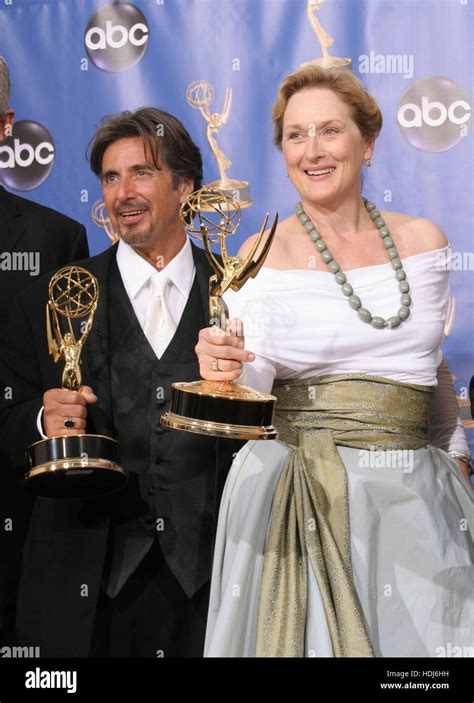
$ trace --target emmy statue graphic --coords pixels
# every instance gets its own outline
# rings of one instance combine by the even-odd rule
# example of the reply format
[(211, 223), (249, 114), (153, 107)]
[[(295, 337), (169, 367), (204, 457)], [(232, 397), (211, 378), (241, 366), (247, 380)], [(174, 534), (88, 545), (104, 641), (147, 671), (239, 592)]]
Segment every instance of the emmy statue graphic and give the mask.
[(112, 244), (116, 243), (119, 239), (119, 237), (113, 228), (111, 221), (105, 209), (105, 204), (103, 200), (98, 200), (93, 204), (91, 216), (95, 224), (104, 229)]
[(187, 101), (194, 108), (199, 110), (207, 122), (206, 135), (210, 146), (218, 165), (220, 179), (209, 184), (209, 187), (222, 191), (230, 196), (234, 200), (238, 200), (241, 209), (248, 207), (253, 204), (249, 194), (249, 182), (227, 178), (226, 172), (232, 164), (231, 160), (222, 151), (216, 139), (217, 135), (228, 120), (232, 103), (232, 89), (227, 87), (223, 111), (211, 113), (209, 107), (214, 99), (214, 90), (211, 84), (205, 81), (196, 81), (188, 86), (187, 93)]
[[(235, 232), (240, 222), (240, 204), (224, 192), (205, 186), (190, 195), (181, 208), (181, 218), (188, 235), (203, 242), (206, 254), (215, 272), (209, 279), (209, 306), (211, 323), (224, 331), (229, 331), (229, 311), (222, 297), (227, 290), (239, 291), (249, 278), (256, 276), (263, 265), (274, 237), (278, 220), (276, 216), (260, 254), (254, 259), (265, 232), (268, 219), (268, 213), (259, 234), (251, 250), (244, 259), (237, 256), (229, 256), (226, 239)], [(201, 381), (173, 383), (172, 388), (171, 410), (162, 415), (161, 422), (166, 426), (182, 430), (221, 437), (244, 439), (274, 439), (278, 435), (273, 425), (273, 415), (276, 398), (271, 395), (262, 394), (248, 387), (233, 382), (201, 380)], [(222, 263), (216, 258), (211, 249), (211, 244), (219, 244)], [(199, 226), (195, 228), (191, 219), (194, 215), (199, 220)]]
[(328, 49), (333, 43), (334, 39), (324, 30), (316, 16), (316, 12), (319, 12), (324, 3), (324, 0), (307, 0), (307, 15), (313, 30), (315, 33), (321, 47), (323, 57), (309, 62), (303, 63), (302, 66), (317, 65), (326, 68), (343, 68), (351, 70), (351, 59), (345, 58), (334, 57), (329, 54)]
[[(25, 475), (25, 485), (27, 490), (37, 496), (52, 498), (87, 498), (112, 492), (120, 488), (127, 481), (127, 471), (119, 465), (119, 446), (115, 440), (101, 435), (87, 434), (51, 437), (32, 444), (27, 451), (27, 471)], [(99, 288), (97, 280), (89, 271), (78, 266), (68, 266), (59, 270), (50, 280), (46, 310), (46, 329), (49, 352), (55, 363), (61, 360), (65, 362), (62, 377), (62, 389), (80, 393), (82, 388), (81, 355), (86, 340), (90, 332), (99, 297)], [(66, 430), (74, 428), (74, 419), (66, 418), (63, 424)], [(80, 330), (81, 334), (74, 330), (73, 320), (77, 321), (81, 318), (86, 318), (75, 327)], [(62, 331), (60, 320), (66, 320), (67, 331)]]

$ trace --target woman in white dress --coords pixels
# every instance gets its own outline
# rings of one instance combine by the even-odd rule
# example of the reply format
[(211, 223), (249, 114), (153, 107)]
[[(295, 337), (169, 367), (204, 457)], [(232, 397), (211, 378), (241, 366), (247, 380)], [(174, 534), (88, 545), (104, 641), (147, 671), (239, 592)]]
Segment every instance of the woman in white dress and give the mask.
[[(433, 222), (393, 212), (380, 212), (361, 196), (361, 169), (369, 165), (383, 120), (376, 102), (350, 72), (307, 67), (283, 80), (273, 111), (276, 145), (282, 150), (288, 175), (300, 196), (295, 215), (280, 223), (264, 269), (238, 293), (225, 295), (232, 316), (243, 321), (243, 330), (236, 323), (226, 336), (216, 336), (214, 329), (202, 330), (196, 349), (204, 379), (233, 380), (277, 396), (275, 424), (280, 433), (277, 441), (248, 442), (237, 455), (228, 477), (219, 514), (205, 656), (474, 656), (473, 495), (469, 477), (470, 452), (460, 420), (450, 374), (440, 348), (449, 296), (449, 244), (444, 234)], [(251, 237), (238, 253), (245, 254), (253, 242)]]

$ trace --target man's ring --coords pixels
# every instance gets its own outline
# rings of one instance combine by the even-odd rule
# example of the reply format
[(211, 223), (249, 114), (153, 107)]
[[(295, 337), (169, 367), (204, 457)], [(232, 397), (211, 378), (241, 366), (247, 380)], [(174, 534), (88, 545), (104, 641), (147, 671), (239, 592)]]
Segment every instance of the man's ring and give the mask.
[(64, 427), (67, 429), (72, 429), (75, 427), (75, 423), (74, 419), (70, 418), (66, 418), (64, 421)]
[(218, 359), (214, 359), (211, 364), (211, 369), (215, 372), (219, 372), (219, 370)]

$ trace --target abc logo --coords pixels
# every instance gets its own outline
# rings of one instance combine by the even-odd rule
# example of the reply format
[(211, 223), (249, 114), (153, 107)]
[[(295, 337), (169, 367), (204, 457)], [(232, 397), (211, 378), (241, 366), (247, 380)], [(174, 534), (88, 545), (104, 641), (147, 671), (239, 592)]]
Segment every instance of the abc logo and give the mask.
[(149, 28), (145, 17), (139, 9), (130, 3), (124, 2), (122, 3), (113, 3), (103, 6), (94, 13), (90, 19), (85, 32), (84, 40), (87, 53), (93, 64), (102, 70), (110, 72), (118, 72), (126, 70), (134, 66), (141, 60), (147, 49), (149, 36)]
[(0, 144), (0, 178), (7, 186), (15, 190), (26, 191), (32, 190), (44, 182), (51, 172), (54, 165), (55, 149), (52, 137), (48, 130), (42, 125), (34, 121), (23, 120), (14, 124), (12, 135)]
[(471, 108), (469, 97), (461, 85), (449, 79), (441, 77), (434, 77), (421, 80), (412, 85), (403, 95), (398, 106), (397, 120), (400, 131), (405, 140), (414, 148), (427, 152), (440, 152), (445, 151), (457, 145), (466, 134), (471, 117)]

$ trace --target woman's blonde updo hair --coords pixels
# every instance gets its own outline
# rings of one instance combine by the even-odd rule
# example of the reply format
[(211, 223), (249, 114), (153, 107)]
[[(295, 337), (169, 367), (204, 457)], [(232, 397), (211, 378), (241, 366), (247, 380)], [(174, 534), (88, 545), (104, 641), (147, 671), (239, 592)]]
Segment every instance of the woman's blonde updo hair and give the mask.
[(305, 89), (320, 88), (332, 90), (351, 110), (353, 119), (365, 139), (375, 139), (381, 131), (383, 119), (381, 112), (375, 99), (369, 95), (360, 81), (349, 70), (334, 68), (325, 68), (317, 66), (307, 66), (298, 70), (284, 79), (279, 87), (277, 97), (272, 110), (272, 119), (274, 123), (274, 143), (280, 149), (282, 148), (283, 130), (283, 117), (290, 98), (295, 94)]

